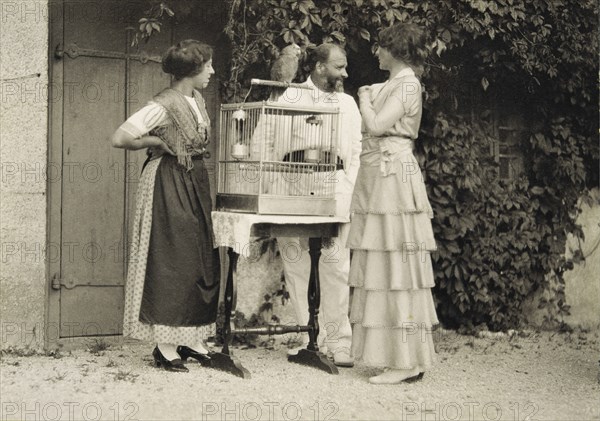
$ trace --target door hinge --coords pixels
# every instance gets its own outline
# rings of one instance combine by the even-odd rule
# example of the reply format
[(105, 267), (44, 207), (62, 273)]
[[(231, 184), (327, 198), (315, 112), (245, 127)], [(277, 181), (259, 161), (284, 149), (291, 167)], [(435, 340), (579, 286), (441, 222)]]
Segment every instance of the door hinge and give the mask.
[(59, 290), (61, 286), (60, 283), (60, 279), (58, 275), (58, 273), (55, 273), (52, 278), (51, 283), (51, 285), (52, 289), (57, 290)]
[(57, 290), (59, 290), (64, 287), (64, 288), (71, 289), (75, 287), (76, 286), (75, 282), (71, 282), (65, 281), (66, 280), (60, 278), (58, 273), (55, 273), (51, 280), (51, 285), (52, 289)]
[(55, 48), (54, 55), (56, 59), (63, 59), (65, 55), (72, 59), (80, 57), (112, 58), (119, 59), (129, 59), (138, 61), (144, 64), (148, 62), (162, 63), (162, 59), (160, 56), (150, 55), (144, 51), (136, 54), (134, 53), (126, 53), (114, 51), (95, 50), (93, 49), (79, 47), (76, 43), (72, 42), (64, 46), (60, 42)]

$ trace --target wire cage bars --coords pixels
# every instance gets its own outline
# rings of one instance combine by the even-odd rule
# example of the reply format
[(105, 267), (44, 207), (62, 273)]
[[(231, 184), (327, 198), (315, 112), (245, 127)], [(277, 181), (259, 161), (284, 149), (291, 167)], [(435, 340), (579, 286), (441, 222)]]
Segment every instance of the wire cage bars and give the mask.
[(227, 104), (221, 105), (217, 206), (219, 210), (246, 212), (263, 214), (318, 215), (335, 215), (335, 195), (336, 171), (342, 168), (338, 155), (340, 124), (339, 109), (326, 107), (302, 107), (287, 103), (264, 101), (248, 103)]

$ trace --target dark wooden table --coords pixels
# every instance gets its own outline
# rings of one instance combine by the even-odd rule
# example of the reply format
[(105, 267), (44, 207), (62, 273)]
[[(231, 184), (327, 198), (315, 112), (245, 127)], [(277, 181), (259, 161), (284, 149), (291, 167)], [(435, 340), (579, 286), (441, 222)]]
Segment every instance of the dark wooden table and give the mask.
[[(319, 262), (323, 240), (337, 236), (340, 223), (347, 222), (341, 218), (332, 217), (330, 222), (324, 222), (327, 218), (316, 218), (320, 222), (310, 223), (312, 217), (306, 217), (306, 223), (259, 222), (251, 225), (250, 237), (296, 237), (309, 238), (309, 251), (311, 262), (309, 284), (307, 297), (309, 309), (309, 320), (306, 326), (275, 325), (247, 328), (236, 328), (233, 323), (233, 318), (236, 308), (237, 279), (236, 274), (237, 262), (240, 254), (231, 246), (225, 245), (229, 258), (229, 264), (224, 298), (225, 302), (225, 319), (222, 328), (224, 343), (221, 352), (211, 353), (211, 360), (207, 365), (213, 368), (229, 372), (242, 378), (250, 378), (250, 373), (233, 353), (230, 348), (232, 340), (234, 334), (258, 334), (275, 335), (296, 332), (308, 332), (309, 342), (306, 349), (300, 350), (298, 354), (293, 356), (288, 356), (288, 361), (318, 368), (332, 374), (338, 374), (338, 369), (319, 349), (317, 342), (319, 331), (320, 283), (319, 276)], [(281, 219), (277, 215), (274, 220)]]

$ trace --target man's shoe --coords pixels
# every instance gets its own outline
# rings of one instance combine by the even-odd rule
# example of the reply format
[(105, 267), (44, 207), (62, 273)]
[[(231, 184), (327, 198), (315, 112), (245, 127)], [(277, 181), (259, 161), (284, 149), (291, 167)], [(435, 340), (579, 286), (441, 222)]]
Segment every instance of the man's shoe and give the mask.
[(306, 349), (308, 344), (304, 344), (297, 347), (293, 348), (292, 348), (287, 351), (287, 355), (290, 356), (294, 356), (298, 354), (300, 350), (305, 349)]
[(333, 354), (333, 361), (336, 366), (343, 367), (354, 367), (354, 358), (350, 354), (350, 353), (346, 348), (341, 350), (336, 350)]
[[(298, 354), (300, 350), (305, 349), (307, 349), (308, 345), (308, 342), (301, 345), (299, 346), (288, 350), (287, 353), (288, 356), (294, 356)], [(319, 351), (325, 354), (327, 354), (327, 347), (325, 346), (319, 346)]]

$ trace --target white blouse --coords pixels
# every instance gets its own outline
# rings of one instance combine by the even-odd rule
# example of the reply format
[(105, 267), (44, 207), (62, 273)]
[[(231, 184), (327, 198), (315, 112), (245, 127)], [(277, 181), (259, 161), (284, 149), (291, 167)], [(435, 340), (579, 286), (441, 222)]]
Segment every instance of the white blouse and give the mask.
[[(170, 124), (170, 118), (167, 113), (166, 109), (155, 101), (150, 101), (147, 105), (143, 107), (128, 118), (119, 128), (136, 138), (142, 137), (147, 134), (156, 127)], [(205, 123), (199, 108), (194, 98), (188, 96), (184, 96), (190, 105), (196, 116), (199, 123)]]

